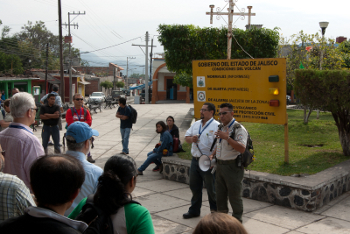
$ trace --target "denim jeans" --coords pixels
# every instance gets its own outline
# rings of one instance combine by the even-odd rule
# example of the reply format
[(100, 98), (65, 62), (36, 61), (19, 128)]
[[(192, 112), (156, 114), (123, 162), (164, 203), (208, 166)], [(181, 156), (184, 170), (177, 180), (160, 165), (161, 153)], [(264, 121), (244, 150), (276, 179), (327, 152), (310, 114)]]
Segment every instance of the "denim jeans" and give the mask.
[(216, 199), (215, 186), (215, 173), (212, 175), (211, 170), (204, 172), (199, 168), (198, 159), (193, 158), (191, 162), (190, 171), (190, 188), (192, 192), (191, 205), (188, 212), (193, 215), (200, 215), (200, 211), (202, 203), (202, 197), (203, 181), (207, 189), (209, 203), (211, 211), (217, 211)]
[(123, 148), (122, 152), (127, 153), (128, 155), (129, 151), (128, 145), (129, 143), (129, 139), (131, 128), (120, 128), (120, 130), (122, 138), (122, 144)]
[(149, 165), (150, 164), (153, 162), (158, 166), (160, 166), (162, 164), (161, 161), (162, 155), (163, 157), (162, 153), (155, 153), (152, 151), (147, 154), (147, 158), (145, 162), (137, 169), (140, 171), (144, 171)]
[(58, 125), (51, 126), (47, 125), (44, 124), (43, 128), (42, 129), (42, 144), (45, 151), (47, 148), (50, 136), (51, 134), (54, 143), (55, 153), (59, 153), (61, 152), (59, 144), (60, 134)]

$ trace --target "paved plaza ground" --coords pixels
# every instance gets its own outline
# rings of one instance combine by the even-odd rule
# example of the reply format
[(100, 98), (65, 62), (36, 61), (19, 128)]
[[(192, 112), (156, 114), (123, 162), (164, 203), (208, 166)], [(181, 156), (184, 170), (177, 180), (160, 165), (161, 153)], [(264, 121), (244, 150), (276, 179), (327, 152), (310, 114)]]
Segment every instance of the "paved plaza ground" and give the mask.
[[(287, 208), (249, 199), (243, 199), (244, 207), (243, 223), (250, 234), (280, 234), (284, 233), (295, 234), (341, 234), (350, 233), (350, 192), (347, 192), (333, 201), (329, 204), (314, 212), (310, 213)], [(143, 176), (137, 177), (137, 187), (133, 193), (133, 197), (149, 210), (152, 216), (156, 234), (167, 233), (191, 233), (201, 218), (182, 219), (182, 214), (187, 212), (190, 204), (191, 192), (188, 185), (162, 179), (161, 173), (152, 172), (153, 164), (145, 171)], [(193, 104), (178, 103), (132, 105), (138, 112), (138, 119), (131, 132), (129, 147), (130, 151), (130, 156), (134, 158), (139, 167), (146, 158), (147, 153), (151, 151), (159, 140), (159, 136), (155, 131), (155, 123), (161, 120), (165, 121), (166, 117), (170, 115), (175, 118), (175, 124), (180, 127)], [(103, 109), (102, 113), (94, 114), (92, 127), (100, 132), (94, 143), (95, 148), (91, 151), (97, 165), (102, 168), (109, 157), (122, 151), (119, 120), (115, 116), (116, 108), (111, 109)], [(203, 191), (203, 204), (201, 212), (202, 217), (210, 212), (206, 191)], [(41, 138), (41, 127), (39, 126), (35, 135)], [(183, 139), (185, 129), (180, 129)], [(65, 131), (61, 131), (61, 136)]]

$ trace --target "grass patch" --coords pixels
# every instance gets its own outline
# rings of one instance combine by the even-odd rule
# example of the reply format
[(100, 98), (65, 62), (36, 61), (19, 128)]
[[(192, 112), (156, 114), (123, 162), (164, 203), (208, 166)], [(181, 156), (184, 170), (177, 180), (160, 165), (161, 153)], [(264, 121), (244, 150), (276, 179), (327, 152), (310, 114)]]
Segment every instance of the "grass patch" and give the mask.
[[(350, 158), (343, 155), (338, 135), (338, 131), (333, 118), (330, 113), (324, 112), (320, 112), (320, 118), (316, 120), (316, 112), (311, 113), (308, 124), (303, 123), (303, 110), (287, 110), (288, 116), (289, 146), (289, 164), (284, 164), (284, 126), (280, 125), (252, 123), (244, 122), (243, 124), (249, 132), (253, 141), (255, 151), (256, 159), (249, 167), (250, 170), (265, 172), (282, 175), (303, 174), (314, 174), (333, 166)], [(182, 146), (186, 151), (177, 155), (182, 158), (191, 160), (190, 145), (185, 142)]]

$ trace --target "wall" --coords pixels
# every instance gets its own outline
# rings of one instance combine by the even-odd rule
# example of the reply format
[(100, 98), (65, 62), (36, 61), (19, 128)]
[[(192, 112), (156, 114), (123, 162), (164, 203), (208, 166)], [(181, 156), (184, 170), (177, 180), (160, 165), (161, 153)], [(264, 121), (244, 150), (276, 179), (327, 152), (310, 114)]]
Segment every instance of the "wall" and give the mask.
[(86, 81), (91, 83), (87, 85), (85, 85), (85, 95), (88, 96), (92, 94), (93, 92), (97, 92), (100, 91), (100, 85), (99, 87), (100, 81), (100, 79), (98, 78), (85, 78)]
[[(291, 208), (310, 212), (318, 209), (329, 203), (334, 199), (346, 192), (350, 190), (350, 159), (333, 167), (314, 175), (303, 177), (280, 176), (272, 174), (253, 171), (245, 171), (244, 178), (242, 184), (242, 196), (251, 199), (270, 203)], [(191, 161), (181, 159), (176, 156), (170, 157), (163, 157), (163, 178), (174, 181), (189, 184), (189, 170)]]

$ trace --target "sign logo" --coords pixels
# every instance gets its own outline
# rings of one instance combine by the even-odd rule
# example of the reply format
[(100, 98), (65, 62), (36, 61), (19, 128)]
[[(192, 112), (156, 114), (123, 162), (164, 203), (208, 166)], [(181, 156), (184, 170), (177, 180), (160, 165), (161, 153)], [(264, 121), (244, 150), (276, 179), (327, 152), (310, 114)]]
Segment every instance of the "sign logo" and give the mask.
[(197, 87), (205, 87), (205, 77), (203, 76), (197, 76)]
[(197, 91), (197, 100), (200, 102), (205, 102), (206, 100), (206, 95), (205, 91)]

